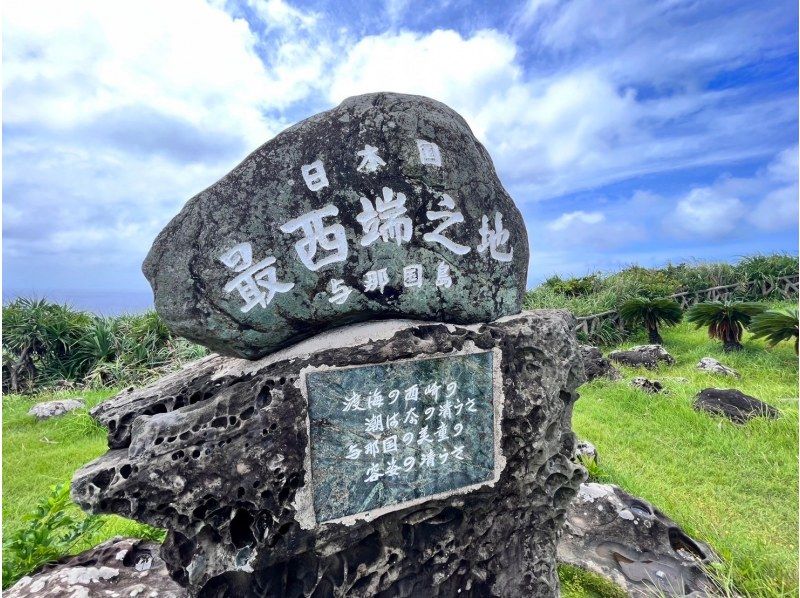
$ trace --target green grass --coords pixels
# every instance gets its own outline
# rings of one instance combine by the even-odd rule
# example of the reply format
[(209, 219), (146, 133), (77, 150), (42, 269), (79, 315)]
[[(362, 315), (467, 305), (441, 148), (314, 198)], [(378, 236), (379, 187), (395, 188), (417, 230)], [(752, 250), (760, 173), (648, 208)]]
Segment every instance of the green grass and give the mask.
[[(74, 470), (107, 451), (106, 430), (89, 417), (87, 410), (114, 394), (114, 390), (47, 393), (33, 396), (8, 395), (3, 397), (3, 456), (3, 506), (3, 533), (7, 536), (22, 525), (22, 516), (31, 511), (38, 500), (47, 494), (52, 485), (71, 480)], [(117, 535), (149, 538), (159, 534), (149, 527), (117, 516), (104, 516), (104, 525), (95, 535), (76, 547), (77, 552)], [(41, 422), (26, 413), (33, 403), (77, 396), (85, 398), (87, 407), (58, 418)]]
[[(644, 371), (623, 368), (624, 381), (597, 380), (582, 387), (573, 418), (574, 432), (598, 446), (602, 479), (619, 485), (632, 494), (644, 497), (680, 524), (692, 536), (709, 543), (725, 561), (722, 576), (744, 594), (756, 596), (797, 596), (798, 590), (798, 414), (797, 359), (790, 343), (782, 343), (771, 350), (745, 333), (744, 352), (724, 354), (720, 342), (709, 340), (705, 332), (684, 324), (662, 330), (667, 350), (676, 358), (678, 364), (643, 374), (663, 382), (669, 394), (651, 396), (630, 387), (629, 380)], [(698, 390), (711, 387), (736, 388), (779, 408), (783, 416), (771, 422), (760, 417), (742, 426), (692, 410), (691, 403)], [(696, 371), (695, 365), (703, 356), (711, 356), (739, 371), (742, 377), (735, 379)], [(639, 337), (624, 346), (643, 343), (645, 338)]]
[[(797, 462), (798, 444), (797, 361), (790, 343), (782, 343), (773, 349), (745, 334), (745, 352), (725, 355), (720, 344), (686, 324), (662, 330), (666, 346), (679, 363), (643, 375), (663, 381), (669, 394), (650, 396), (629, 387), (629, 379), (644, 372), (624, 369), (625, 380), (617, 382), (600, 380), (584, 385), (572, 419), (577, 435), (593, 442), (599, 450), (602, 480), (618, 484), (632, 494), (644, 497), (679, 523), (692, 536), (707, 542), (726, 560), (720, 574), (740, 592), (754, 596), (797, 596), (798, 479)], [(114, 394), (113, 390), (39, 394), (35, 398), (16, 395), (3, 396), (3, 527), (6, 534), (18, 529), (22, 518), (53, 484), (69, 480), (76, 469), (106, 451), (105, 431), (91, 420), (84, 409), (51, 421), (39, 422), (25, 414), (34, 402), (81, 395), (90, 407)], [(698, 390), (709, 386), (738, 388), (779, 408), (783, 417), (774, 421), (758, 419), (742, 427), (692, 410), (690, 402)], [(563, 595), (570, 598), (592, 597), (619, 598), (620, 590), (601, 578), (566, 565), (559, 568)], [(153, 537), (152, 528), (111, 515), (98, 533), (75, 550), (81, 550), (115, 535)], [(693, 367), (703, 356), (712, 356), (742, 373), (741, 381), (699, 372)], [(625, 346), (645, 341), (641, 336)]]

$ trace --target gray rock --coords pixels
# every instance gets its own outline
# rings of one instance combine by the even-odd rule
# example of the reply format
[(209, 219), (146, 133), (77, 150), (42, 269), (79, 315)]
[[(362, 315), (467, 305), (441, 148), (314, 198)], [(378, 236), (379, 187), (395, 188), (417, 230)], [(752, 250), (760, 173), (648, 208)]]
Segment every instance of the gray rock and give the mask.
[(621, 379), (621, 373), (612, 365), (608, 359), (604, 358), (599, 348), (588, 345), (580, 345), (587, 382), (601, 377), (605, 377), (611, 380), (617, 380)]
[(141, 598), (188, 598), (188, 592), (169, 577), (164, 561), (159, 556), (159, 545), (153, 542), (116, 537), (76, 556), (68, 557), (45, 567), (34, 575), (23, 577), (13, 586), (2, 593), (5, 598), (92, 598), (96, 597)]
[(714, 583), (703, 573), (703, 567), (719, 560), (705, 543), (689, 538), (677, 524), (644, 500), (632, 496), (614, 485), (586, 483), (581, 485), (577, 497), (568, 508), (566, 525), (558, 545), (559, 561), (599, 574), (613, 581), (633, 597), (681, 596), (703, 596), (716, 595)]
[(630, 349), (613, 351), (608, 355), (609, 359), (623, 365), (631, 367), (644, 367), (650, 369), (656, 369), (661, 362), (668, 365), (675, 364), (675, 359), (660, 345), (655, 344), (651, 345), (636, 346)]
[(575, 458), (580, 461), (590, 461), (596, 464), (598, 463), (598, 452), (595, 446), (589, 441), (578, 439), (576, 443), (575, 454)]
[(696, 410), (726, 417), (735, 423), (742, 424), (756, 417), (765, 417), (769, 419), (776, 419), (781, 415), (778, 410), (754, 397), (747, 395), (736, 389), (726, 389), (706, 388), (696, 395), (693, 406)]
[[(520, 311), (527, 275), (529, 251), (523, 218), (497, 177), (491, 159), (460, 116), (445, 105), (425, 97), (388, 93), (377, 93), (349, 98), (336, 108), (302, 121), (261, 146), (225, 177), (190, 200), (158, 236), (142, 267), (153, 288), (156, 308), (174, 332), (223, 354), (255, 359), (323, 330), (369, 319), (401, 317), (460, 323), (485, 322)], [(376, 150), (379, 161), (362, 152)], [(313, 218), (304, 224), (295, 219), (308, 215)]]
[[(211, 356), (140, 391), (123, 393), (93, 412), (110, 428), (110, 443), (119, 447), (75, 473), (71, 495), (82, 507), (93, 512), (115, 513), (168, 529), (162, 555), (174, 577), (193, 592), (213, 596), (505, 596), (552, 596), (558, 593), (555, 553), (556, 541), (568, 505), (586, 475), (583, 468), (571, 462), (576, 442), (569, 423), (583, 373), (572, 316), (564, 311), (536, 311), (482, 325), (465, 326), (393, 320), (345, 327), (313, 338), (258, 361)], [(497, 480), (462, 493), (446, 494), (384, 512), (332, 523), (318, 523), (307, 517), (308, 491), (313, 487), (307, 464), (307, 409), (299, 381), (306, 368), (357, 366), (447, 355), (466, 350), (497, 352), (494, 382), (502, 393)]]
[(636, 377), (631, 380), (632, 386), (650, 394), (656, 394), (662, 392), (664, 389), (662, 383), (656, 380), (650, 380), (644, 377)]
[(63, 415), (74, 410), (83, 408), (85, 406), (82, 399), (65, 399), (38, 403), (32, 406), (28, 411), (28, 415), (33, 416), (40, 420), (43, 420)]
[(703, 357), (696, 366), (698, 370), (715, 374), (719, 374), (739, 378), (740, 376), (737, 371), (724, 365), (717, 360), (711, 357)]

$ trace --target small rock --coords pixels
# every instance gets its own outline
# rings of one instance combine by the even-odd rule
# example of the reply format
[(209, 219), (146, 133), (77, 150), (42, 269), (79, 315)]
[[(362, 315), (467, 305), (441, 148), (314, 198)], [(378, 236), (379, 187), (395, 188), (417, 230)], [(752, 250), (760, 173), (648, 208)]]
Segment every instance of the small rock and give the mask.
[(584, 483), (568, 509), (566, 525), (558, 546), (558, 561), (601, 574), (620, 586), (631, 596), (638, 598), (657, 596), (703, 596), (715, 594), (714, 584), (704, 573), (704, 567), (718, 559), (708, 546), (689, 537), (671, 520), (644, 500), (632, 496), (615, 486), (607, 484)]
[(27, 415), (35, 416), (38, 420), (43, 420), (63, 415), (71, 411), (85, 407), (82, 397), (76, 399), (67, 399), (38, 403), (30, 408)]
[(663, 391), (663, 386), (661, 382), (656, 380), (650, 380), (644, 377), (637, 377), (631, 380), (631, 385), (636, 388), (638, 388), (648, 393), (653, 394), (659, 393)]
[[(24, 577), (3, 593), (4, 598), (79, 597), (110, 596), (135, 597), (150, 591), (161, 598), (188, 598), (189, 593), (170, 578), (164, 562), (159, 555), (159, 545), (153, 542), (116, 537), (76, 556), (68, 557), (46, 566), (33, 575)], [(146, 584), (140, 578), (141, 565), (144, 561), (150, 564)]]
[(711, 357), (703, 357), (697, 365), (696, 369), (703, 371), (716, 374), (720, 374), (738, 378), (740, 377), (739, 373), (735, 370), (724, 365), (717, 360)]
[(580, 349), (583, 360), (586, 380), (590, 381), (600, 377), (605, 377), (611, 380), (617, 380), (621, 379), (621, 374), (602, 354), (600, 350), (596, 347), (588, 345), (580, 345)]
[(776, 419), (781, 414), (778, 410), (754, 397), (747, 395), (736, 389), (726, 389), (706, 388), (696, 395), (693, 407), (699, 411), (705, 411), (715, 415), (721, 415), (736, 423), (744, 423), (751, 419), (761, 416), (771, 419)]
[(598, 460), (598, 452), (595, 446), (588, 441), (579, 439), (578, 438), (575, 449), (575, 460), (591, 461), (597, 465)]
[(670, 365), (675, 363), (675, 359), (660, 345), (655, 344), (651, 345), (636, 346), (627, 350), (619, 350), (611, 352), (608, 357), (612, 360), (623, 365), (631, 367), (644, 367), (650, 369), (655, 369), (661, 362)]

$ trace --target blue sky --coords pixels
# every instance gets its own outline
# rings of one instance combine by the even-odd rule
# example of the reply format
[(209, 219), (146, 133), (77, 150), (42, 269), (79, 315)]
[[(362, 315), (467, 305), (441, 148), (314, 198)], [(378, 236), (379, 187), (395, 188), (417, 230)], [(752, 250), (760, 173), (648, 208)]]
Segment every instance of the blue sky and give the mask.
[(750, 252), (797, 251), (798, 136), (796, 1), (606, 0), (529, 0), (525, 2), (368, 2), (256, 0), (76, 1), (8, 0), (3, 7), (3, 282), (6, 289), (43, 294), (56, 290), (147, 291), (139, 266), (156, 234), (190, 197), (215, 181), (256, 147), (299, 119), (334, 106), (349, 95), (380, 90), (423, 94), (441, 100), (461, 113), (493, 156), (500, 177), (525, 216), (532, 250), (530, 285), (553, 273), (581, 275), (593, 270), (697, 259), (733, 260)]

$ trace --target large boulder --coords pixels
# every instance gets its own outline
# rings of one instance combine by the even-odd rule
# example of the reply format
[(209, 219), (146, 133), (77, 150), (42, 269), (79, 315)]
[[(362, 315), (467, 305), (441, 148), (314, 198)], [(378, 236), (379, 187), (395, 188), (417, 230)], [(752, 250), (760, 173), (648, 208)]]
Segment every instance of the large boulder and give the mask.
[(765, 417), (769, 419), (776, 419), (781, 414), (778, 410), (754, 397), (747, 395), (736, 389), (726, 389), (706, 388), (696, 395), (693, 407), (697, 410), (725, 417), (736, 423), (742, 424), (756, 417)]
[(617, 380), (621, 379), (621, 374), (602, 354), (598, 347), (587, 345), (580, 345), (581, 354), (583, 359), (584, 368), (587, 381), (590, 381), (602, 377), (612, 380)]
[(159, 556), (159, 545), (154, 542), (116, 537), (78, 555), (68, 557), (46, 566), (37, 573), (22, 578), (13, 587), (3, 591), (4, 598), (88, 598), (92, 597), (147, 598), (188, 598), (189, 593), (169, 577), (164, 561)]
[[(571, 460), (576, 439), (570, 429), (571, 410), (584, 376), (571, 316), (567, 312), (539, 311), (472, 326), (392, 320), (359, 324), (331, 331), (256, 361), (213, 355), (144, 389), (121, 394), (94, 412), (109, 427), (112, 450), (75, 474), (71, 496), (86, 510), (119, 514), (169, 530), (162, 554), (174, 577), (200, 596), (464, 596), (483, 597), (554, 596), (558, 592), (555, 547), (568, 504), (587, 474)], [(463, 430), (447, 427), (451, 440), (438, 436), (451, 393), (454, 411), (465, 423), (462, 436), (469, 459), (461, 462), (457, 449), (438, 455), (434, 470), (418, 469), (409, 456), (399, 461), (412, 477), (390, 477), (389, 466), (377, 474), (372, 465), (395, 461), (384, 454), (377, 462), (360, 443), (373, 437), (352, 432), (349, 421), (374, 423), (371, 409), (392, 411), (394, 401), (420, 401), (420, 422), (402, 420), (399, 431), (422, 426), (436, 432), (437, 452)], [(443, 372), (439, 410), (421, 409), (433, 395), (421, 390), (430, 373)], [(416, 440), (395, 441), (390, 450), (423, 451), (421, 427)], [(488, 476), (467, 487), (462, 484), (478, 471), (471, 464), (488, 460)], [(487, 383), (491, 397), (483, 395), (470, 406), (469, 395)], [(354, 379), (369, 396), (360, 397), (346, 390)], [(467, 359), (489, 359), (489, 368), (464, 365)], [(395, 384), (406, 367), (420, 375)], [(419, 394), (397, 391), (408, 384), (419, 385)], [(383, 420), (388, 430), (398, 423), (394, 415)]]
[(485, 322), (520, 311), (528, 268), (529, 249), (523, 218), (497, 177), (492, 161), (461, 116), (445, 105), (425, 97), (388, 93), (376, 93), (349, 98), (337, 107), (296, 124), (260, 147), (218, 182), (192, 198), (157, 237), (142, 268), (154, 291), (156, 308), (172, 331), (223, 354), (255, 359), (323, 330), (369, 319), (400, 317), (460, 323)]
[(636, 346), (626, 350), (616, 350), (608, 354), (609, 359), (623, 365), (630, 367), (644, 367), (650, 369), (656, 369), (661, 363), (670, 365), (675, 363), (675, 359), (660, 345), (656, 344), (648, 345)]
[(613, 485), (593, 483), (581, 484), (577, 497), (568, 508), (566, 525), (558, 546), (559, 561), (599, 574), (610, 579), (635, 598), (654, 598), (658, 596), (706, 596), (717, 595), (715, 586), (704, 572), (705, 566), (719, 560), (707, 545), (687, 536), (676, 523), (643, 499), (634, 497)]

